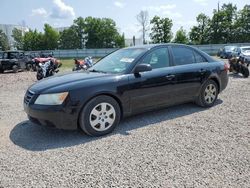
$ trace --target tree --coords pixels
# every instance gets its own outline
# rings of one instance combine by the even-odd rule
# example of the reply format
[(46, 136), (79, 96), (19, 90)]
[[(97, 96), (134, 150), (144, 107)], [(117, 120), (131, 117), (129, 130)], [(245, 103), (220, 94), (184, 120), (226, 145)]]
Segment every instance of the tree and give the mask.
[(31, 31), (33, 30), (30, 30), (24, 34), (24, 50), (28, 51), (39, 50), (46, 50), (44, 43), (44, 38), (42, 33), (41, 32), (37, 32), (37, 30)]
[[(75, 20), (74, 21), (74, 26), (78, 34), (78, 40), (81, 47), (82, 39), (86, 41), (86, 47), (89, 48), (104, 48), (123, 47), (124, 45), (124, 37), (119, 34), (116, 27), (116, 23), (111, 19), (107, 18), (96, 18), (90, 17), (84, 18), (80, 17)], [(85, 37), (82, 36), (85, 35)]]
[(62, 49), (79, 49), (80, 47), (79, 39), (77, 30), (76, 29), (74, 26), (69, 27), (71, 28), (66, 29), (61, 32), (60, 31), (59, 48)]
[(190, 33), (189, 32), (189, 37), (191, 41), (191, 43), (196, 44), (205, 44), (209, 43), (209, 30), (210, 18), (204, 14), (202, 13), (198, 15), (196, 19), (197, 23), (197, 26), (192, 27)]
[(147, 11), (140, 11), (140, 13), (136, 16), (137, 20), (142, 28), (141, 31), (142, 32), (143, 44), (146, 44), (146, 38), (145, 40), (146, 36), (146, 32), (148, 31), (149, 24), (148, 13)]
[(210, 42), (213, 43), (227, 43), (234, 42), (235, 40), (235, 34), (237, 35), (235, 32), (234, 21), (236, 17), (237, 9), (237, 7), (232, 5), (231, 3), (227, 4), (223, 4), (221, 10), (214, 10), (213, 17), (212, 17), (209, 29), (210, 31)]
[(1, 30), (0, 31), (0, 50), (6, 51), (4, 50), (9, 50), (10, 46), (9, 47), (8, 39), (5, 33)]
[(22, 32), (22, 30), (15, 28), (12, 30), (12, 38), (13, 36), (15, 43), (14, 41), (14, 46), (19, 50), (23, 50), (24, 44), (24, 38)]
[(43, 47), (48, 50), (53, 50), (58, 48), (59, 34), (59, 33), (48, 24), (45, 24), (44, 27), (44, 32), (43, 36), (44, 40), (44, 45)]
[(249, 26), (250, 20), (250, 5), (245, 5), (242, 10), (239, 11), (237, 15), (234, 27), (235, 27), (235, 35), (237, 38), (236, 37), (235, 41), (240, 42), (250, 42), (250, 24)]
[(155, 16), (150, 22), (151, 25), (152, 23), (152, 29), (150, 35), (151, 40), (152, 38), (153, 43), (165, 43), (170, 42), (172, 38), (172, 34), (171, 29), (173, 25), (172, 22), (172, 20), (168, 18), (161, 18), (157, 16)]
[(175, 37), (173, 42), (176, 43), (187, 44), (189, 42), (188, 39), (186, 32), (183, 28), (182, 26), (176, 33)]

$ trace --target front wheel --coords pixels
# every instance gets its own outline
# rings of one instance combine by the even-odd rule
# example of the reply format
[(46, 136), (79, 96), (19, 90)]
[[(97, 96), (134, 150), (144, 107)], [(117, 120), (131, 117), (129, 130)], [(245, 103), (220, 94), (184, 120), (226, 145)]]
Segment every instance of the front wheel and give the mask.
[(196, 103), (200, 106), (205, 107), (209, 107), (213, 106), (216, 100), (217, 100), (218, 94), (219, 93), (218, 86), (216, 82), (212, 80), (209, 80), (202, 86), (199, 97), (196, 99)]
[(94, 98), (86, 104), (81, 113), (79, 119), (79, 124), (82, 130), (86, 133), (92, 136), (101, 136), (109, 133), (112, 132), (119, 123), (121, 115), (120, 107), (116, 100), (111, 97), (103, 95)]
[(44, 78), (44, 76), (42, 70), (38, 69), (37, 72), (36, 76), (37, 80), (40, 80)]

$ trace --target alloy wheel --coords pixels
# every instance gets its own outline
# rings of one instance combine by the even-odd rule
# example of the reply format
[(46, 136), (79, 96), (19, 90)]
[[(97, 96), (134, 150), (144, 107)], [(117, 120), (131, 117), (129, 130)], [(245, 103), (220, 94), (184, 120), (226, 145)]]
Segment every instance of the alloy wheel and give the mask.
[(90, 114), (89, 120), (91, 127), (97, 131), (105, 131), (110, 128), (113, 124), (115, 120), (116, 116), (116, 113), (114, 108), (111, 104), (103, 102), (95, 106), (92, 110)]
[(217, 92), (216, 86), (214, 84), (211, 84), (207, 85), (207, 86), (204, 93), (204, 98), (206, 102), (206, 103), (210, 104), (213, 103), (216, 98)]

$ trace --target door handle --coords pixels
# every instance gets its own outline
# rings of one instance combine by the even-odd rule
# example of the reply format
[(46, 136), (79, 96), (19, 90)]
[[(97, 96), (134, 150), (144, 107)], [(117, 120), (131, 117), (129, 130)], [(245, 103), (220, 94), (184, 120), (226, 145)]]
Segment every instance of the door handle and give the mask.
[(175, 77), (175, 75), (169, 75), (165, 76), (168, 80), (173, 80)]

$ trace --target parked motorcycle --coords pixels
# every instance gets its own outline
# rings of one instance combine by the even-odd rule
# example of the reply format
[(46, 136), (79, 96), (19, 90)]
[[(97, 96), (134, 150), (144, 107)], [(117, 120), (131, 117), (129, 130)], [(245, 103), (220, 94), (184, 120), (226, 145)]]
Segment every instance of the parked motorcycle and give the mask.
[(74, 59), (75, 67), (71, 70), (74, 71), (83, 70), (87, 70), (89, 68), (93, 66), (93, 61), (92, 57), (87, 57), (83, 60), (80, 60)]
[(235, 57), (231, 57), (229, 60), (229, 64), (230, 66), (229, 71), (232, 72), (237, 73), (241, 73), (246, 79), (249, 75), (249, 69), (248, 69), (250, 62), (248, 61), (240, 60), (239, 58)]
[(37, 76), (36, 74), (37, 80), (40, 80), (44, 78), (52, 76), (56, 73), (59, 72), (59, 69), (57, 68), (61, 67), (62, 64), (57, 60), (53, 58), (54, 59), (51, 59), (43, 63), (39, 63), (37, 70)]

